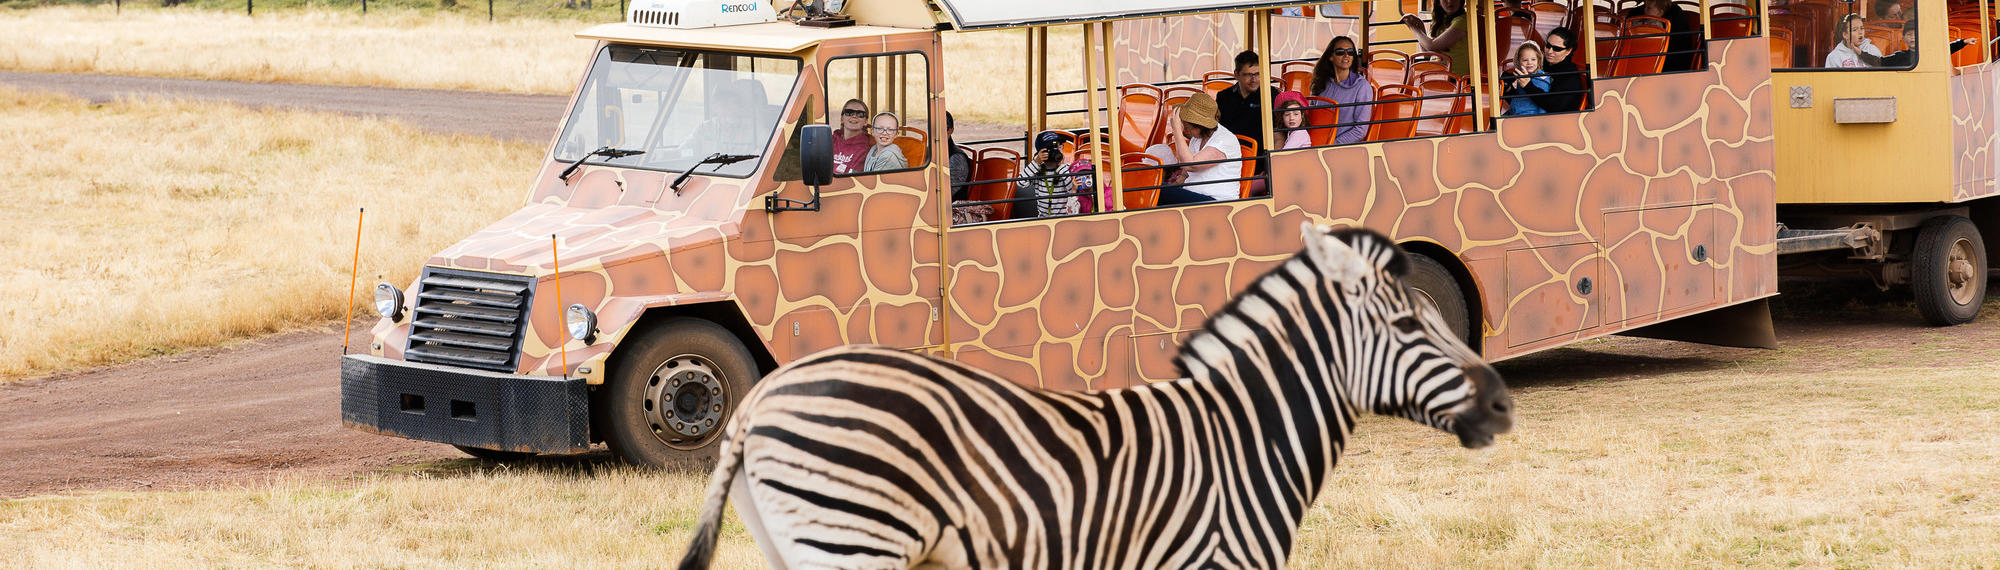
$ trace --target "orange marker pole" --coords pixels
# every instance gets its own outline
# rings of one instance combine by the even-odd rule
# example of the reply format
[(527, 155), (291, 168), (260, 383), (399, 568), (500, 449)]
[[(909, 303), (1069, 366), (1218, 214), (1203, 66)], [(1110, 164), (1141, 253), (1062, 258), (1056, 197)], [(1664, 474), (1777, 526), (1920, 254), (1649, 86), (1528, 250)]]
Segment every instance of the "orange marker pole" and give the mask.
[(365, 214), (365, 208), (360, 208), (357, 218), (357, 228), (353, 261), (353, 267), (350, 277), (350, 293), (349, 300), (345, 313), (346, 319), (343, 336), (343, 356), (348, 353), (352, 321), (352, 308), (355, 295), (355, 284), (358, 279), (358, 258), (361, 240), (362, 224)]
[(559, 322), (563, 323), (562, 340), (559, 348), (561, 363), (560, 374), (566, 378), (567, 370), (567, 364), (566, 349), (568, 340), (566, 326), (566, 308), (562, 303), (560, 288), (560, 265), (557, 250), (558, 241), (555, 234), (551, 234), (552, 250), (551, 248), (553, 276), (557, 306), (559, 313)]

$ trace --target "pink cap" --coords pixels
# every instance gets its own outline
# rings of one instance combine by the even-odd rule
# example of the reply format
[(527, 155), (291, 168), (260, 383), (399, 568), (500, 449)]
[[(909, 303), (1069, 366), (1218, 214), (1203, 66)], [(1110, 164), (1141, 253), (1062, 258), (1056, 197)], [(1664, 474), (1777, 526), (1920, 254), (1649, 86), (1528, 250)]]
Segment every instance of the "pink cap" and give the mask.
[(1300, 106), (1305, 106), (1305, 99), (1303, 95), (1296, 91), (1288, 91), (1280, 92), (1274, 99), (1274, 105), (1279, 108), (1283, 108), (1287, 102), (1295, 103)]

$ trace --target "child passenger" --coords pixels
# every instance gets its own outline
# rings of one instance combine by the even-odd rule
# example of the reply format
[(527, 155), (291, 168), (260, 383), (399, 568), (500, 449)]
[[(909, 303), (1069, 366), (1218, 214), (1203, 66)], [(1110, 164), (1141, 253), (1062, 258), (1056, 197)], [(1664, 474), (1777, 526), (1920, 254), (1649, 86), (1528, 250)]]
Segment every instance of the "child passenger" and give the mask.
[(1311, 140), (1305, 125), (1304, 96), (1295, 91), (1286, 91), (1279, 94), (1275, 100), (1279, 112), (1278, 123), (1284, 128), (1297, 130), (1286, 131), (1281, 149), (1293, 149), (1311, 146)]
[(900, 170), (908, 168), (908, 161), (901, 148), (893, 143), (902, 129), (898, 118), (894, 113), (882, 112), (875, 117), (871, 131), (875, 145), (869, 150), (862, 171), (870, 172)]
[(1515, 71), (1503, 77), (1506, 85), (1502, 96), (1508, 100), (1509, 115), (1534, 115), (1546, 113), (1531, 97), (1548, 92), (1552, 80), (1542, 69), (1542, 52), (1538, 45), (1530, 41), (1519, 45), (1514, 52)]
[(1024, 165), (1020, 175), (1027, 179), (1017, 182), (1016, 198), (1044, 198), (1034, 201), (1037, 217), (1043, 217), (1095, 212), (1094, 176), (1088, 163), (1071, 160), (1069, 148), (1073, 143), (1064, 134), (1053, 131), (1044, 131), (1035, 138), (1035, 154)]

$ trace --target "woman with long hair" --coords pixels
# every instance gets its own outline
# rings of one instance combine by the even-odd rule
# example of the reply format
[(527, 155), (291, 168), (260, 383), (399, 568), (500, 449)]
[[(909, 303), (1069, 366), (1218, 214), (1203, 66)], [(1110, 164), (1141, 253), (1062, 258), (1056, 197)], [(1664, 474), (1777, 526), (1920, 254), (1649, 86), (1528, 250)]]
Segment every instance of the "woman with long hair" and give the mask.
[[(1369, 103), (1375, 99), (1374, 88), (1362, 71), (1360, 54), (1353, 39), (1343, 35), (1333, 38), (1315, 65), (1311, 87), (1313, 95), (1342, 104)], [(1364, 123), (1369, 119), (1372, 105), (1357, 105), (1337, 108), (1336, 129), (1333, 138), (1333, 144), (1350, 144), (1366, 140), (1370, 125)]]
[(1467, 39), (1469, 18), (1466, 0), (1437, 0), (1429, 27), (1415, 14), (1405, 14), (1400, 21), (1411, 31), (1421, 50), (1446, 54), (1450, 59), (1450, 72), (1462, 76), (1469, 74), (1469, 60)]

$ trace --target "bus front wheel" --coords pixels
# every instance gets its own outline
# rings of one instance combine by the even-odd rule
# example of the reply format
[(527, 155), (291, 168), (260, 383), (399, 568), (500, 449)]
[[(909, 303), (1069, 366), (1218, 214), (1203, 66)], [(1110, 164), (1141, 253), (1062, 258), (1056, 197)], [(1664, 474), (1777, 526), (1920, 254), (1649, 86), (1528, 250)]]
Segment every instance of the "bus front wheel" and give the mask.
[(609, 449), (625, 462), (644, 467), (700, 470), (712, 465), (720, 436), (741, 398), (746, 394), (758, 371), (751, 352), (724, 327), (702, 319), (674, 318), (622, 343), (610, 376), (592, 404)]
[(1986, 256), (1982, 240), (1975, 225), (1967, 218), (1959, 216), (1943, 216), (1927, 220), (1919, 230), (1911, 254), (1911, 284), (1918, 310), (1928, 322), (1940, 326), (1964, 324), (1976, 318), (1983, 303), (1987, 281)]
[(1427, 298), (1436, 306), (1445, 322), (1458, 336), (1460, 340), (1471, 346), (1472, 340), (1472, 323), (1468, 305), (1456, 279), (1451, 272), (1438, 262), (1424, 255), (1409, 254), (1410, 270), (1403, 282), (1418, 294)]

